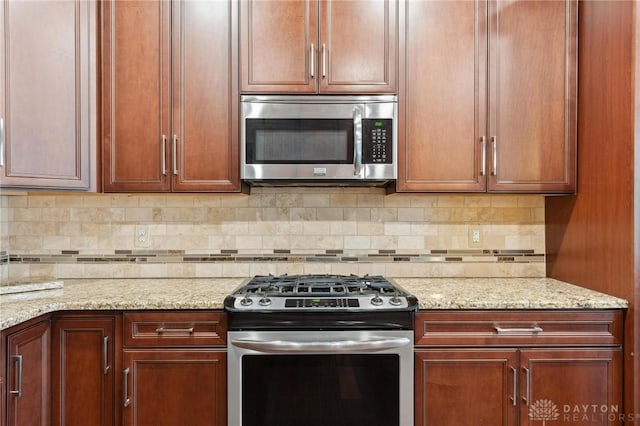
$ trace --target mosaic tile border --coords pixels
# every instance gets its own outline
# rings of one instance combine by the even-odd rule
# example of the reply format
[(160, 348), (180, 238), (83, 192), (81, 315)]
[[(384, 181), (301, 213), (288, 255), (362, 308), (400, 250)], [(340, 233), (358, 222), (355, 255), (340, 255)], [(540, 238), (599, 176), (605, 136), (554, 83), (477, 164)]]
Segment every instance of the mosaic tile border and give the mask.
[(328, 250), (318, 253), (298, 253), (283, 249), (276, 249), (270, 254), (261, 254), (241, 253), (236, 249), (207, 253), (189, 253), (183, 250), (115, 250), (113, 254), (90, 254), (75, 250), (62, 250), (60, 254), (10, 254), (6, 257), (9, 264), (80, 264), (131, 263), (135, 264), (190, 263), (249, 263), (282, 262), (333, 263), (395, 263), (406, 262), (415, 263), (448, 262), (525, 263), (545, 263), (545, 255), (529, 249), (522, 250), (490, 249), (466, 250), (441, 250), (437, 249), (420, 252), (405, 253), (394, 250), (380, 250), (376, 253), (346, 253), (342, 250)]

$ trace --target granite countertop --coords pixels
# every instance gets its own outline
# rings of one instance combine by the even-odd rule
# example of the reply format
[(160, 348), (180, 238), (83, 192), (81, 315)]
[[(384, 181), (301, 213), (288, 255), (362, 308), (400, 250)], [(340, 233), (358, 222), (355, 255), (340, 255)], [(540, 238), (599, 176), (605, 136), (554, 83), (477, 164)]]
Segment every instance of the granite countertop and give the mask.
[[(12, 294), (0, 295), (0, 330), (7, 328), (46, 313), (64, 310), (126, 310), (175, 309), (222, 309), (224, 297), (244, 282), (243, 278), (206, 279), (202, 278), (169, 279), (139, 278), (135, 279), (64, 279), (64, 286), (60, 288)], [(625, 300), (610, 296), (549, 278), (397, 278), (396, 283), (418, 298), (420, 309), (615, 309), (628, 307)]]

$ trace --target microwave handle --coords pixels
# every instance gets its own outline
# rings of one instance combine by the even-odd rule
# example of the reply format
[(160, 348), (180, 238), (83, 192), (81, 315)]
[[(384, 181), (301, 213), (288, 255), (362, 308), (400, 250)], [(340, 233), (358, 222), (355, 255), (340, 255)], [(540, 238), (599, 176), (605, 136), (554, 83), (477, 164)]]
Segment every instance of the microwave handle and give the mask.
[(362, 172), (362, 153), (363, 149), (362, 147), (363, 141), (362, 118), (362, 111), (360, 105), (355, 105), (353, 112), (354, 136), (354, 175), (360, 175)]

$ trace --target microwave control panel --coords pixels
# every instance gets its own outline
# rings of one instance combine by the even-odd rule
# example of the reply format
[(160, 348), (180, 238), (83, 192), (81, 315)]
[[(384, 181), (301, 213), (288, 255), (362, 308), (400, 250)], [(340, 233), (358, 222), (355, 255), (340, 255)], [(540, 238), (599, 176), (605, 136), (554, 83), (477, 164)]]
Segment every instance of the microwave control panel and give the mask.
[(393, 120), (389, 119), (363, 119), (363, 163), (368, 164), (391, 164), (393, 161), (393, 133), (392, 128)]

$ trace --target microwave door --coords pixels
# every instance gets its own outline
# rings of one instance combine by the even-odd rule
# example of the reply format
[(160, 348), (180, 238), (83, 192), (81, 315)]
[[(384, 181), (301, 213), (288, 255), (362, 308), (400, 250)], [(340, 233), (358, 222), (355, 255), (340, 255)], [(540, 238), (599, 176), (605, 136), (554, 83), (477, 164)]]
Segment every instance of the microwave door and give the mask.
[(245, 117), (242, 123), (243, 143), (243, 179), (303, 180), (320, 180), (324, 179), (345, 180), (364, 180), (362, 124), (364, 113), (364, 105), (358, 104), (272, 104), (246, 105)]

